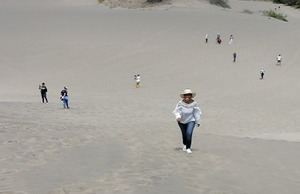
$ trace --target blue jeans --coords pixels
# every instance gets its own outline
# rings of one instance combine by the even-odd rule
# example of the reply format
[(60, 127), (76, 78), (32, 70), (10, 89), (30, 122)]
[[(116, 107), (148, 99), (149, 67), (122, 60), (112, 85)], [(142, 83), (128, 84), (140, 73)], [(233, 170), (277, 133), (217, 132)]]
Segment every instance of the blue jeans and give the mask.
[(64, 97), (63, 100), (63, 104), (64, 108), (69, 108), (68, 102), (69, 98), (68, 97)]
[(182, 134), (183, 144), (186, 145), (187, 150), (188, 149), (190, 149), (192, 141), (192, 136), (195, 125), (195, 122), (193, 121), (185, 124), (181, 124), (183, 123), (178, 122), (178, 124), (181, 130)]

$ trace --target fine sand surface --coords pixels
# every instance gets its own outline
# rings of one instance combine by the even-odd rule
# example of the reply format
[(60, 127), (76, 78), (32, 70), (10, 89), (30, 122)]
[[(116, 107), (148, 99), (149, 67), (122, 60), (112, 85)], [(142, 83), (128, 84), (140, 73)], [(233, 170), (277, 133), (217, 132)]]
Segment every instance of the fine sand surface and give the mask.
[[(299, 98), (300, 94), (299, 75), (300, 48), (298, 44), (300, 31), (300, 12), (289, 7), (281, 6), (281, 12), (288, 15), (288, 23), (262, 16), (261, 10), (273, 9), (277, 5), (267, 2), (230, 0), (231, 10), (214, 7), (205, 2), (191, 1), (187, 3), (175, 0), (171, 3), (145, 9), (108, 8), (92, 0), (51, 0), (0, 0), (0, 194), (109, 194), (114, 193), (137, 194), (180, 194), (184, 193), (199, 194), (300, 194), (300, 107)], [(182, 152), (180, 132), (171, 113), (179, 99), (179, 93), (187, 86), (198, 93), (196, 98), (203, 112), (201, 128), (195, 128), (191, 155)], [(63, 110), (58, 94), (64, 85), (69, 88), (71, 110)], [(42, 81), (47, 83), (49, 104), (41, 104), (38, 86)], [(141, 88), (135, 89), (133, 74), (142, 74)], [(224, 41), (222, 45), (216, 45), (215, 38), (217, 33), (221, 34)], [(279, 66), (275, 64), (275, 58), (279, 53), (283, 55), (283, 63)], [(259, 71), (262, 66), (266, 71), (265, 80), (259, 80)], [(237, 63), (232, 62), (232, 52), (237, 52)], [(205, 33), (209, 33), (209, 44), (204, 44)], [(233, 45), (228, 44), (230, 34), (234, 35)], [(246, 9), (252, 10), (253, 14), (241, 13)]]

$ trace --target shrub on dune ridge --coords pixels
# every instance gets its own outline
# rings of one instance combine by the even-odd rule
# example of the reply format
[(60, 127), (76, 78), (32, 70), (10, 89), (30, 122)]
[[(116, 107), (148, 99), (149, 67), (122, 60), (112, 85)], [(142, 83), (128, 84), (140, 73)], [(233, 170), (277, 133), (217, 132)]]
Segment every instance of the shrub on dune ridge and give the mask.
[(228, 0), (209, 0), (210, 4), (216, 5), (224, 8), (231, 8), (229, 4), (228, 5)]
[[(136, 2), (143, 3), (156, 3), (164, 1), (162, 0), (140, 0)], [(107, 0), (98, 0), (99, 3), (102, 3)], [(123, 0), (119, 0), (121, 1)]]
[(147, 0), (148, 3), (153, 3), (162, 2), (164, 0)]
[[(110, 5), (114, 7), (116, 6), (127, 7), (136, 7), (136, 8), (140, 7), (144, 7), (146, 5), (153, 5), (157, 3), (170, 3), (173, 1), (171, 0), (98, 0), (99, 3), (102, 3)], [(229, 4), (228, 5), (228, 0), (208, 0), (210, 3), (211, 4), (219, 6), (225, 8), (231, 8)], [(189, 0), (184, 0), (187, 1)]]
[(300, 8), (300, 0), (273, 0), (274, 3), (279, 3), (291, 6), (298, 8)]
[(263, 10), (263, 14), (266, 16), (272, 17), (286, 22), (289, 21), (285, 18), (287, 18), (287, 16), (280, 13), (278, 13), (272, 10), (267, 11), (266, 9), (264, 12)]

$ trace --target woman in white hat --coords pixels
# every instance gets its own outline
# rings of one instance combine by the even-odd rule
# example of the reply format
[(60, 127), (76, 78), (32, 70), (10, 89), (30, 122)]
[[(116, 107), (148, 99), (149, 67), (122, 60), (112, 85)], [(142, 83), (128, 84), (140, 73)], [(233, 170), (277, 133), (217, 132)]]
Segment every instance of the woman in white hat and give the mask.
[(195, 126), (195, 125), (200, 126), (200, 121), (201, 111), (197, 103), (193, 99), (196, 95), (196, 93), (192, 92), (193, 91), (189, 89), (185, 89), (184, 92), (179, 96), (183, 99), (176, 105), (175, 111), (174, 109), (173, 113), (175, 116), (182, 133), (183, 145), (183, 151), (185, 151), (188, 153), (192, 153), (191, 148), (193, 130)]

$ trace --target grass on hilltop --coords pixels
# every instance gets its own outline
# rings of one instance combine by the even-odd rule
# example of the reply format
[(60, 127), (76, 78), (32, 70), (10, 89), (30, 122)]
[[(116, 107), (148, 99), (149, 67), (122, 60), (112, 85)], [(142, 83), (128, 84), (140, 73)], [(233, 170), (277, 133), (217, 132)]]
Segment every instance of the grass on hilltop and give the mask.
[(274, 3), (278, 3), (283, 4), (290, 6), (292, 6), (296, 8), (300, 8), (300, 0), (273, 0)]
[[(154, 3), (161, 2), (164, 0), (146, 0), (147, 3)], [(106, 0), (98, 0), (99, 3), (102, 3)]]
[(263, 14), (266, 16), (267, 16), (280, 20), (287, 22), (288, 22), (287, 17), (287, 15), (284, 15), (280, 13), (278, 13), (272, 10), (267, 11), (266, 9), (264, 12), (263, 10)]
[(231, 8), (229, 4), (228, 5), (228, 0), (209, 0), (209, 3), (215, 5), (225, 8)]

